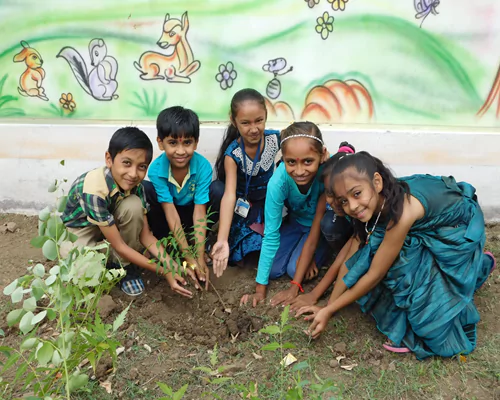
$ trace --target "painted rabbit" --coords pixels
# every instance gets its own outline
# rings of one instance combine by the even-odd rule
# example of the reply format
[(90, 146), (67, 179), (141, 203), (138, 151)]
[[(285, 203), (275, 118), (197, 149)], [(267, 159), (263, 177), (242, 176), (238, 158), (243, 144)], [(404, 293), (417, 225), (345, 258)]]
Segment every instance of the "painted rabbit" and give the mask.
[(27, 67), (24, 73), (20, 77), (18, 90), (21, 95), (27, 97), (37, 97), (45, 101), (48, 101), (42, 83), (46, 73), (42, 67), (43, 61), (41, 55), (35, 49), (31, 48), (27, 42), (21, 41), (23, 49), (20, 53), (16, 54), (13, 59), (14, 62), (22, 62), (24, 61)]

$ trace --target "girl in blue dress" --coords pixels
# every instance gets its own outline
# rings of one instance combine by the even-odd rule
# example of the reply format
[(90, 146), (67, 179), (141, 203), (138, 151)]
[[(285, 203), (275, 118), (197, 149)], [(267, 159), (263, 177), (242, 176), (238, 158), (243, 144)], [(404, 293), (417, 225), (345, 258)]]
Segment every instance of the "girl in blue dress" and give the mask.
[(341, 309), (355, 301), (359, 303), (363, 312), (371, 314), (375, 318), (378, 329), (390, 340), (383, 346), (388, 350), (396, 352), (413, 352), (420, 359), (435, 355), (446, 357), (469, 353), (476, 347), (476, 326), (479, 320), (479, 314), (474, 304), (474, 293), (485, 281), (495, 266), (495, 259), (491, 253), (484, 253), (485, 231), (483, 214), (478, 203), (474, 187), (464, 182), (457, 183), (453, 177), (438, 177), (427, 175), (418, 175), (397, 179), (381, 161), (365, 152), (342, 156), (334, 167), (330, 176), (330, 186), (326, 191), (330, 204), (341, 207), (353, 223), (354, 234), (341, 251), (331, 269), (339, 273), (330, 274), (330, 282), (337, 277), (332, 294), (326, 307), (308, 306), (301, 307), (297, 314), (313, 313), (305, 318), (314, 320), (307, 333), (316, 339), (325, 328), (329, 319)]
[(230, 124), (227, 129), (215, 166), (217, 179), (225, 183), (224, 195), (222, 196), (217, 242), (213, 246), (212, 253), (215, 276), (220, 277), (227, 266), (228, 262), (240, 262), (250, 253), (261, 250), (264, 218), (264, 202), (268, 183), (274, 171), (275, 159), (280, 147), (279, 130), (265, 130), (267, 115), (264, 97), (254, 89), (244, 89), (237, 92), (233, 97), (231, 103)]

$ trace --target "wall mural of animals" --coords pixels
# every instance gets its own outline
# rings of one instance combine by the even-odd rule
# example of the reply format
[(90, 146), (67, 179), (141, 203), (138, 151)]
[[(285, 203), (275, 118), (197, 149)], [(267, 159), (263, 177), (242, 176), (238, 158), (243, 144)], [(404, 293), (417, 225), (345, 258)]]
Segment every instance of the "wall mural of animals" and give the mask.
[(26, 66), (26, 70), (21, 75), (19, 79), (19, 84), (18, 91), (20, 95), (27, 97), (37, 97), (45, 101), (49, 100), (45, 94), (45, 91), (42, 85), (45, 77), (45, 72), (42, 67), (43, 63), (43, 59), (38, 51), (30, 47), (26, 41), (20, 41), (21, 45), (23, 48), (19, 53), (14, 56), (13, 61), (17, 63), (24, 62)]
[(140, 78), (144, 80), (167, 80), (167, 82), (180, 83), (191, 83), (191, 78), (189, 77), (199, 69), (201, 65), (200, 61), (195, 61), (192, 49), (187, 39), (187, 34), (189, 27), (188, 11), (182, 15), (181, 20), (175, 18), (171, 18), (170, 14), (166, 14), (162, 29), (162, 34), (156, 44), (163, 50), (169, 50), (169, 54), (165, 54), (153, 51), (147, 51), (142, 54), (138, 62), (134, 62), (135, 68), (141, 73)]
[(487, 114), (492, 107), (493, 111), (497, 119), (500, 119), (500, 67), (499, 67), (493, 84), (485, 102), (480, 109), (476, 115), (481, 118)]
[(118, 87), (118, 83), (116, 79), (118, 70), (118, 63), (116, 59), (108, 54), (106, 44), (103, 39), (95, 38), (90, 41), (89, 46), (89, 53), (91, 65), (90, 71), (88, 71), (86, 63), (83, 57), (78, 51), (71, 47), (66, 47), (62, 48), (57, 56), (66, 60), (70, 66), (76, 79), (84, 91), (95, 99), (101, 101), (110, 101), (118, 98), (116, 91)]
[(278, 98), (281, 93), (281, 83), (278, 79), (278, 76), (281, 76), (293, 71), (293, 65), (286, 70), (287, 62), (285, 58), (275, 58), (277, 59), (269, 60), (262, 68), (264, 71), (272, 73), (274, 77), (268, 84), (266, 88), (266, 94), (272, 99)]

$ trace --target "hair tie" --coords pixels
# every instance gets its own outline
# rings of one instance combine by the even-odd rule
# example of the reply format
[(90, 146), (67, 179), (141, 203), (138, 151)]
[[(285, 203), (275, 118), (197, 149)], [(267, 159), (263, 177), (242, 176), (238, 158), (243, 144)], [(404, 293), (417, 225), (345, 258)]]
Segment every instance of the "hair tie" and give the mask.
[(280, 146), (282, 146), (285, 141), (291, 138), (301, 137), (310, 138), (319, 141), (324, 147), (324, 142), (319, 138), (315, 136), (307, 134), (296, 134), (287, 137), (281, 140)]
[(350, 154), (354, 154), (355, 153), (352, 148), (351, 148), (348, 146), (341, 146), (338, 150), (338, 152), (342, 152)]

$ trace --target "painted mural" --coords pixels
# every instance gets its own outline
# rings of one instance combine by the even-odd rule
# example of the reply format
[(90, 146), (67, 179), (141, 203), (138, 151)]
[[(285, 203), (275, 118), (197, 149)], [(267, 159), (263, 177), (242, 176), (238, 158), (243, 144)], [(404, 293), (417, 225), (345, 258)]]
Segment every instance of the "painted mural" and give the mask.
[(162, 108), (178, 104), (194, 109), (203, 121), (226, 121), (230, 99), (237, 90), (246, 87), (256, 88), (265, 96), (270, 119), (283, 122), (306, 118), (319, 123), (385, 125), (473, 127), (500, 127), (500, 2), (496, 0), (469, 1), (409, 0), (192, 0), (188, 1), (170, 0), (88, 0), (78, 3), (56, 0), (15, 2), (0, 0), (0, 118), (30, 119), (37, 118), (91, 120), (153, 120)]

